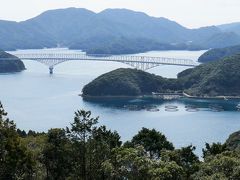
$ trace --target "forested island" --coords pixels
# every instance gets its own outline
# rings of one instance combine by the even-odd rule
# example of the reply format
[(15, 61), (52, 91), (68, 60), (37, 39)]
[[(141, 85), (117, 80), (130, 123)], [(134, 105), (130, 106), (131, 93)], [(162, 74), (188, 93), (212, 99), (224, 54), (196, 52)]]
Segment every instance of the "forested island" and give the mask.
[(16, 124), (7, 118), (7, 114), (0, 103), (0, 166), (0, 175), (1, 179), (67, 179), (126, 179), (133, 180), (137, 179), (142, 180), (150, 179), (173, 180), (184, 180), (191, 179), (195, 180), (206, 179), (231, 179), (238, 180), (240, 176), (240, 131), (232, 134), (224, 144), (219, 143), (207, 144), (203, 150), (203, 160), (200, 162), (199, 157), (194, 154), (195, 147), (191, 145), (177, 149), (172, 143), (167, 140), (166, 136), (154, 129), (143, 128), (129, 141), (122, 143), (118, 132), (109, 130), (104, 125), (98, 125), (98, 118), (92, 117), (91, 112), (82, 110), (76, 111), (73, 123), (68, 128), (54, 128), (46, 132), (39, 133), (31, 130), (27, 133), (23, 130), (17, 129)]
[(169, 90), (170, 91), (174, 89), (179, 89), (176, 80), (173, 79), (171, 80), (152, 74), (140, 70), (134, 69), (127, 69), (121, 68), (102, 75), (87, 85), (83, 89), (83, 95), (90, 96), (138, 96), (147, 94), (151, 94), (152, 92), (161, 91), (165, 91)]
[[(22, 61), (16, 57), (10, 54), (0, 50), (0, 73), (6, 73), (19, 72), (25, 70), (25, 67)], [(14, 60), (12, 59), (10, 60), (6, 58), (14, 58)]]
[(220, 48), (212, 49), (206, 52), (202, 55), (199, 57), (198, 61), (204, 63), (214, 61), (225, 58), (226, 57), (235, 55), (240, 54), (240, 45), (236, 45), (238, 46), (232, 46), (224, 48)]
[(97, 78), (85, 86), (82, 91), (83, 93), (83, 97), (87, 97), (128, 96), (135, 96), (150, 95), (154, 92), (159, 92), (163, 93), (170, 92), (184, 92), (192, 96), (203, 97), (210, 97), (225, 96), (240, 97), (240, 70), (240, 55), (234, 55), (221, 60), (209, 63), (203, 64), (194, 68), (186, 70), (178, 74), (177, 79), (169, 79), (165, 78), (139, 70), (133, 69), (125, 69), (121, 68), (102, 75)]

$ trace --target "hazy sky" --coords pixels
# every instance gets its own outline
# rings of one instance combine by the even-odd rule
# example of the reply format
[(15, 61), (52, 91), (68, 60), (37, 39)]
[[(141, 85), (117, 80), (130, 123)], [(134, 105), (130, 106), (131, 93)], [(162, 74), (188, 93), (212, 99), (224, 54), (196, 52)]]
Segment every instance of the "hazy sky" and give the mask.
[(161, 17), (165, 17), (170, 19), (176, 21), (181, 24), (188, 27), (196, 27), (240, 21), (240, 0), (0, 0), (0, 19), (5, 20), (11, 20), (18, 21), (25, 20), (29, 18), (33, 17), (47, 10), (52, 9), (72, 7), (77, 7), (86, 8), (93, 11), (98, 12), (104, 9), (109, 8), (125, 8), (144, 12), (152, 16)]

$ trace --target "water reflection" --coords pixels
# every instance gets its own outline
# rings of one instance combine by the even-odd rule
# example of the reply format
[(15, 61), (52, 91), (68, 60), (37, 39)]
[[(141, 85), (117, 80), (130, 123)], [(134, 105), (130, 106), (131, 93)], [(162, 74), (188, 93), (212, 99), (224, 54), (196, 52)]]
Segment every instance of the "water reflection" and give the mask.
[(168, 112), (177, 112), (179, 109), (184, 107), (184, 111), (189, 112), (210, 111), (214, 112), (231, 111), (239, 111), (240, 107), (239, 100), (227, 100), (229, 101), (221, 100), (215, 100), (193, 99), (183, 98), (176, 100), (165, 100), (150, 98), (83, 98), (86, 102), (104, 107), (109, 108), (123, 109), (131, 111), (143, 111), (141, 110), (152, 112), (157, 112), (161, 110), (164, 110)]

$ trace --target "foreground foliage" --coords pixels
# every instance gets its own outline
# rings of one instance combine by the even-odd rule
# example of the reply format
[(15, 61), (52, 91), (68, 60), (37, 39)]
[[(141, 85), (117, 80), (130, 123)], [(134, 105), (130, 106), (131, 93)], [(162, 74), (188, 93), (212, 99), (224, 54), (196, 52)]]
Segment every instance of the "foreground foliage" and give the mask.
[(67, 179), (71, 180), (80, 179), (86, 180), (97, 179), (126, 179), (133, 180), (137, 179), (142, 180), (150, 179), (163, 180), (183, 180), (194, 179), (198, 180), (213, 179), (227, 179), (238, 180), (240, 176), (240, 157), (238, 147), (240, 138), (238, 139), (240, 132), (237, 132), (230, 136), (225, 144), (215, 143), (211, 144), (206, 144), (206, 148), (203, 151), (203, 159), (202, 163), (194, 153), (195, 147), (191, 145), (180, 149), (175, 149), (173, 145), (167, 139), (164, 135), (154, 129), (151, 130), (144, 128), (129, 141), (124, 144), (120, 141), (120, 137), (117, 132), (109, 130), (104, 126), (97, 126), (98, 118), (93, 118), (90, 111), (81, 110), (76, 112), (74, 120), (70, 127), (63, 129), (51, 129), (46, 133), (37, 133), (33, 131), (26, 132), (16, 129), (16, 125), (6, 117), (7, 114), (3, 108), (0, 104), (0, 179), (37, 179), (62, 180)]

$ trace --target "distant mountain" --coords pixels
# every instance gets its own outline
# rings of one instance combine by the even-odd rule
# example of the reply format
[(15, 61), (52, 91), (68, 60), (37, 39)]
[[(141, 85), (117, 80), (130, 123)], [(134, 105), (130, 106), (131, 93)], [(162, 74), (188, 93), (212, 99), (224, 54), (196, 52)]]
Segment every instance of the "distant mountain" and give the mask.
[(215, 26), (210, 26), (206, 27), (202, 27), (197, 29), (193, 29), (189, 31), (188, 32), (189, 39), (187, 40), (192, 41), (196, 43), (201, 44), (205, 41), (206, 41), (213, 36), (217, 34), (221, 34), (223, 32), (220, 29)]
[(238, 40), (240, 44), (239, 35), (233, 33), (228, 33), (222, 32), (220, 28), (213, 26), (196, 29), (188, 29), (173, 21), (163, 18), (152, 17), (142, 12), (137, 12), (125, 9), (108, 9), (99, 13), (95, 13), (86, 9), (76, 8), (69, 8), (67, 9), (60, 9), (47, 11), (34, 18), (21, 22), (0, 21), (0, 48), (5, 50), (33, 48), (55, 47), (58, 46), (67, 47), (75, 49), (82, 49), (89, 53), (114, 53), (118, 54), (125, 53), (141, 52), (151, 50), (180, 49), (189, 49), (191, 50), (212, 48), (222, 46), (235, 45)]
[[(130, 11), (132, 10), (122, 9), (108, 9), (98, 14), (100, 15), (99, 16), (111, 22), (111, 23), (115, 23), (120, 25), (121, 29), (117, 30), (123, 35), (130, 37), (136, 37), (134, 38), (143, 37), (145, 38), (161, 40), (161, 43), (174, 43), (186, 41), (185, 37), (187, 35), (188, 29), (178, 24), (177, 23), (164, 18), (159, 18), (151, 17), (145, 14), (145, 13)], [(184, 34), (185, 34), (185, 36), (181, 36)]]
[(203, 41), (200, 41), (200, 45), (203, 47), (210, 48), (222, 48), (230, 46), (232, 46), (240, 44), (240, 36), (233, 32), (225, 32), (223, 33), (217, 33), (213, 35), (207, 39)]
[(236, 45), (238, 46), (234, 46), (223, 48), (212, 49), (206, 52), (202, 55), (199, 57), (198, 61), (201, 62), (205, 63), (206, 62), (214, 61), (222, 59), (226, 57), (238, 54), (240, 54), (240, 45)]
[(47, 35), (42, 31), (35, 26), (26, 26), (21, 23), (12, 22), (8, 21), (0, 21), (0, 49), (7, 50), (22, 49), (31, 48), (35, 48), (52, 47), (56, 45), (55, 41), (51, 38), (52, 37)]
[(28, 20), (20, 23), (22, 25), (28, 27), (36, 27), (39, 31), (44, 32), (47, 37), (51, 37), (54, 41), (52, 41), (56, 44), (59, 44), (64, 46), (68, 46), (69, 44), (70, 43), (75, 41), (79, 39), (88, 38), (88, 35), (92, 34), (90, 33), (91, 29), (95, 30), (94, 29), (94, 26), (98, 24), (96, 24), (90, 23), (93, 18), (97, 16), (96, 15), (95, 13), (85, 9), (69, 8), (67, 9), (63, 9), (53, 10), (47, 11), (34, 18)]
[(240, 35), (240, 22), (236, 22), (236, 23), (225, 24), (217, 26), (217, 27), (223, 31), (228, 32), (233, 32), (239, 35)]

